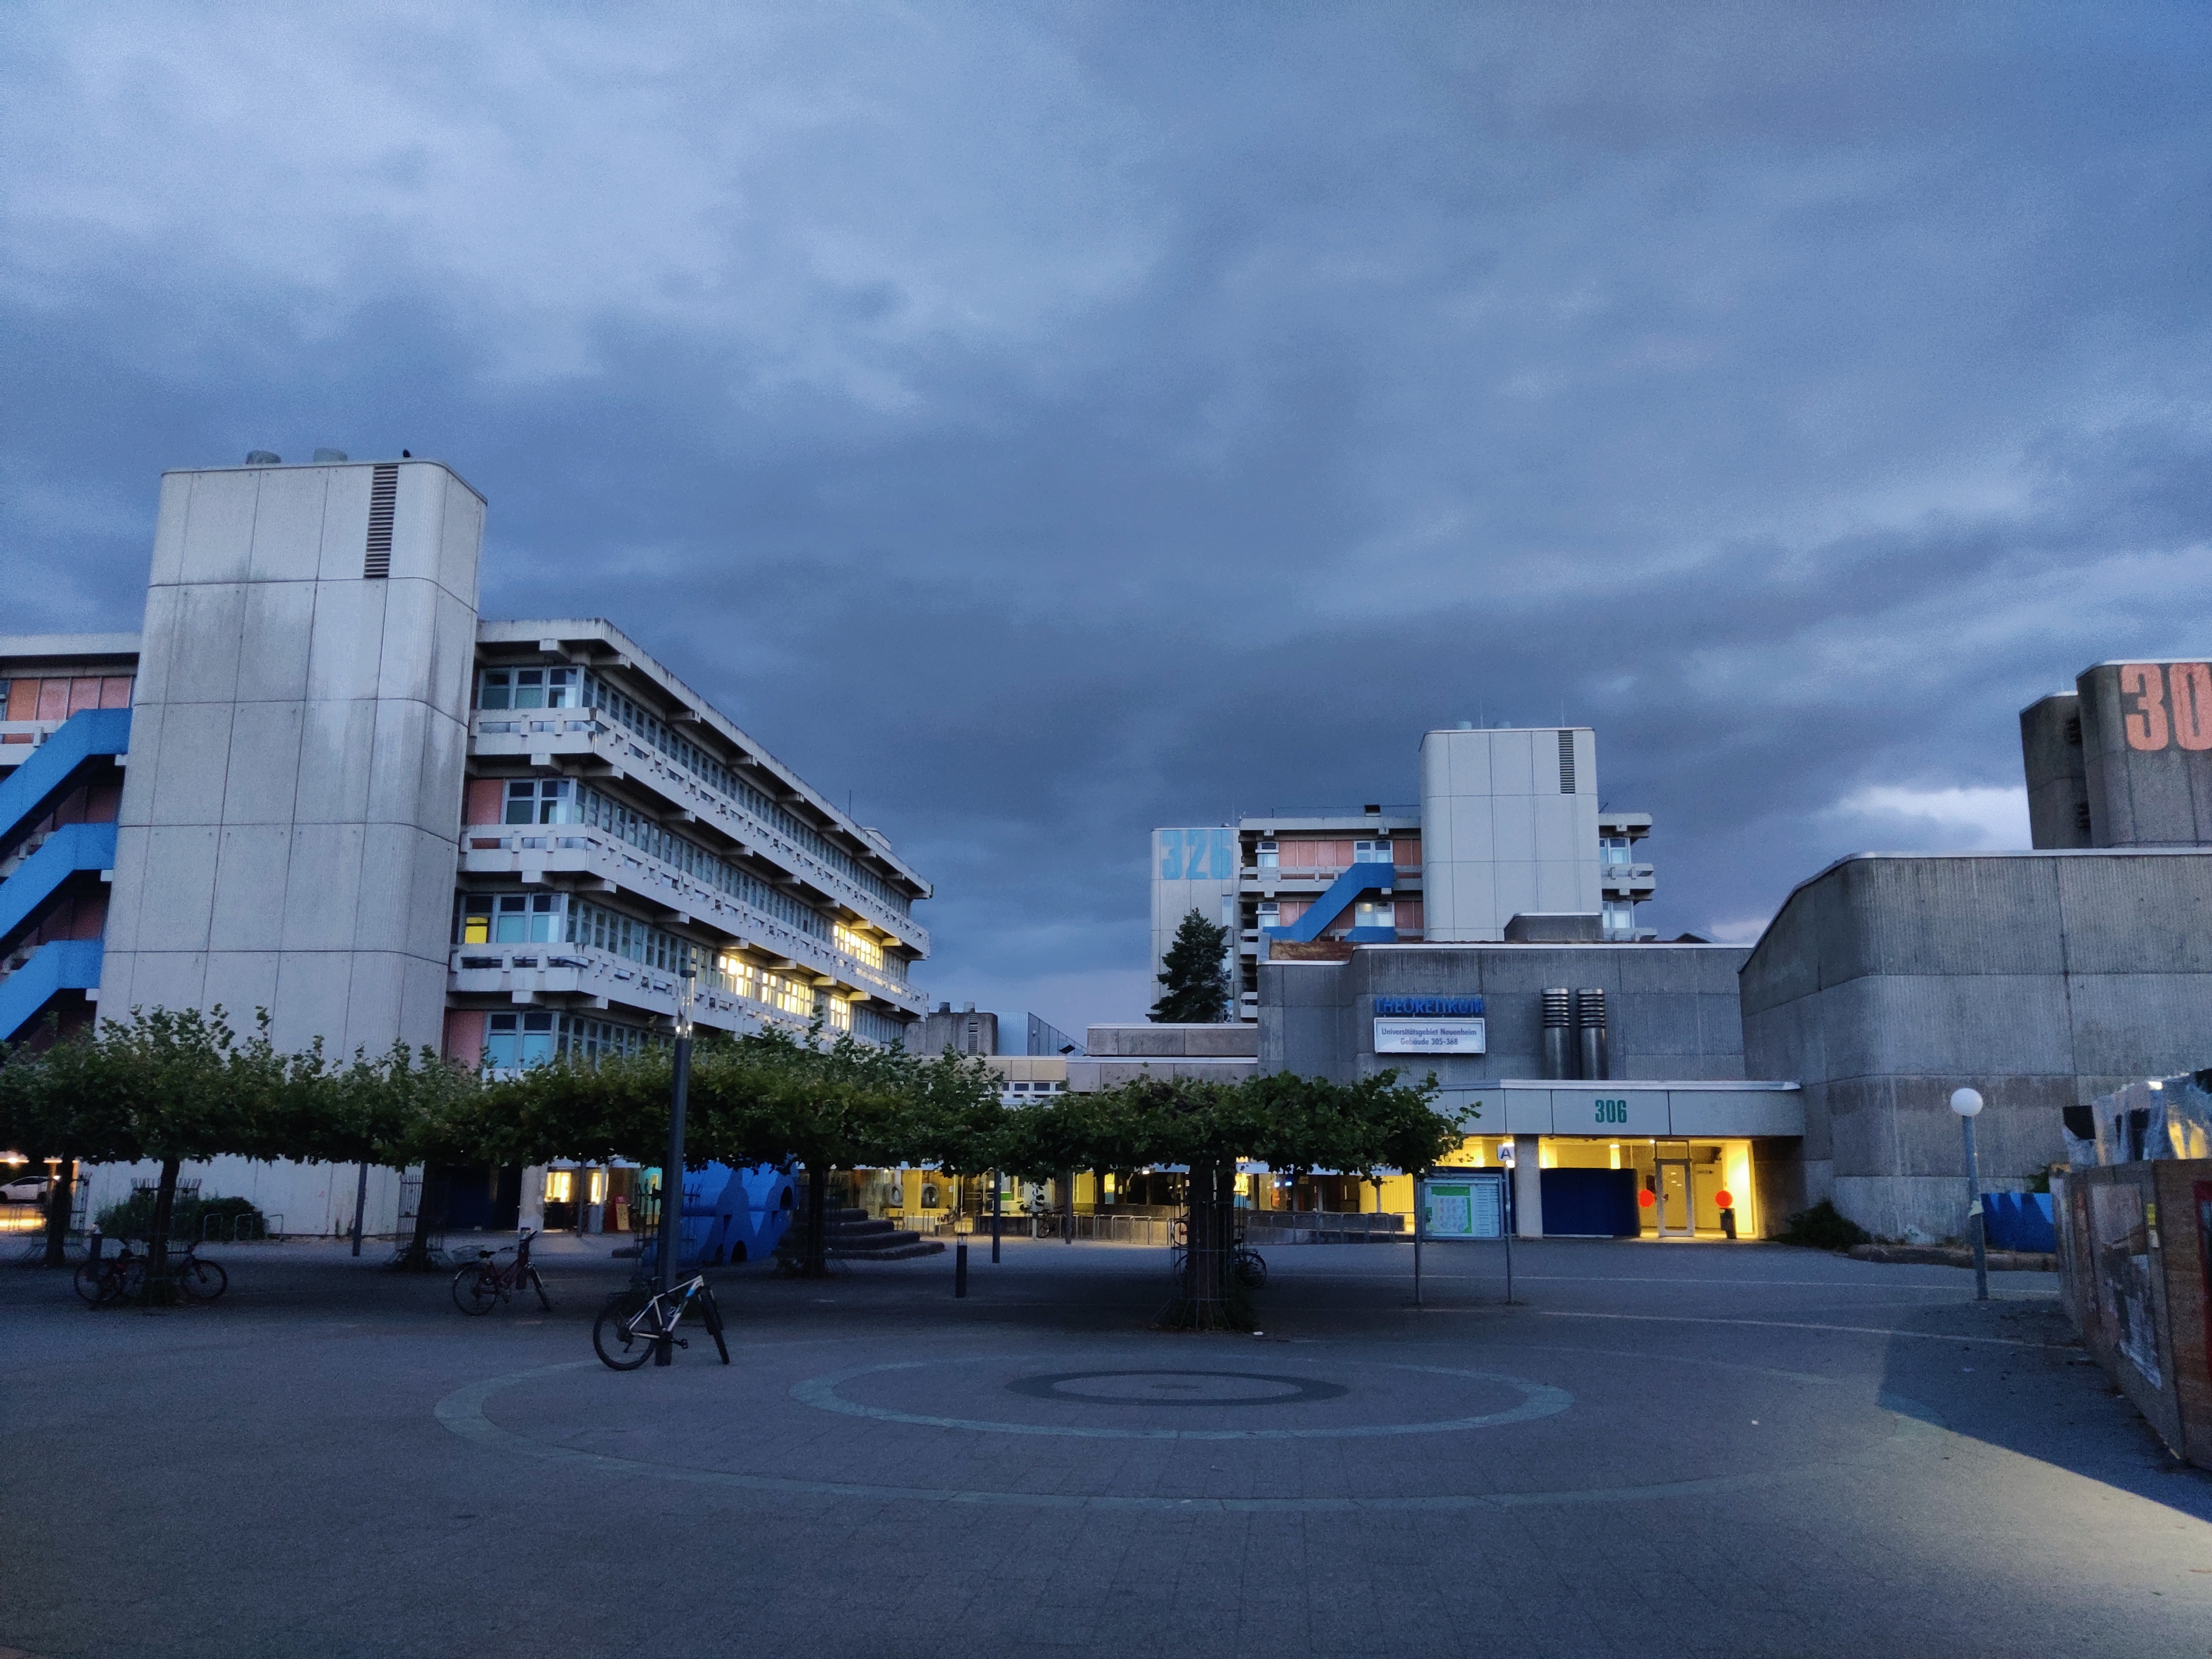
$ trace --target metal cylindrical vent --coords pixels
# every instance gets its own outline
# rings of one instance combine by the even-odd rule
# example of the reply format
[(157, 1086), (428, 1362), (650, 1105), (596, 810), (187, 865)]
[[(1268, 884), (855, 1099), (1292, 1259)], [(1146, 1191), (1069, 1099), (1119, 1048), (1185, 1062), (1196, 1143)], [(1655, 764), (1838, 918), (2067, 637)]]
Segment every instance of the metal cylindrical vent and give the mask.
[(1583, 1080), (1601, 1080), (1609, 1077), (1609, 1063), (1605, 994), (1601, 989), (1587, 988), (1577, 991), (1574, 999), (1580, 1074)]
[(1542, 1055), (1545, 1076), (1557, 1080), (1573, 1077), (1572, 1014), (1572, 994), (1568, 988), (1545, 988), (1540, 994), (1542, 1015)]

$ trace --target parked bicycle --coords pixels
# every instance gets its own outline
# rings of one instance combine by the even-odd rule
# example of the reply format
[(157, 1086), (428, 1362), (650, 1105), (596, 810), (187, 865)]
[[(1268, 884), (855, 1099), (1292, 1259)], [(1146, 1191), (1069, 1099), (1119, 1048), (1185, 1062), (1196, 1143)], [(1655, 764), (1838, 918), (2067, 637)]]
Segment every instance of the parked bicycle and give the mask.
[[(465, 1313), (479, 1316), (489, 1314), (492, 1308), (526, 1287), (534, 1290), (544, 1311), (551, 1309), (542, 1279), (530, 1259), (530, 1246), (534, 1230), (525, 1230), (516, 1244), (496, 1251), (480, 1249), (477, 1260), (463, 1264), (453, 1275), (451, 1291), (456, 1305)], [(514, 1260), (503, 1263), (496, 1258), (514, 1251)]]
[[(1246, 1244), (1241, 1224), (1231, 1239), (1231, 1271), (1240, 1284), (1247, 1289), (1261, 1289), (1267, 1282), (1267, 1268), (1263, 1255)], [(1170, 1273), (1175, 1283), (1188, 1293), (1188, 1218), (1178, 1216), (1171, 1224)]]
[(688, 1347), (688, 1342), (674, 1335), (678, 1327), (695, 1303), (725, 1365), (731, 1364), (720, 1315), (703, 1273), (658, 1295), (636, 1285), (612, 1295), (598, 1316), (593, 1328), (593, 1346), (602, 1363), (619, 1371), (637, 1369), (651, 1358), (659, 1342), (668, 1341), (678, 1347)]
[[(92, 1306), (142, 1299), (146, 1287), (151, 1256), (131, 1249), (129, 1240), (123, 1240), (114, 1255), (92, 1257), (79, 1266), (72, 1281), (78, 1294)], [(167, 1279), (184, 1302), (204, 1304), (213, 1302), (227, 1291), (227, 1273), (219, 1262), (198, 1257), (195, 1242), (179, 1250), (173, 1246), (167, 1255)]]

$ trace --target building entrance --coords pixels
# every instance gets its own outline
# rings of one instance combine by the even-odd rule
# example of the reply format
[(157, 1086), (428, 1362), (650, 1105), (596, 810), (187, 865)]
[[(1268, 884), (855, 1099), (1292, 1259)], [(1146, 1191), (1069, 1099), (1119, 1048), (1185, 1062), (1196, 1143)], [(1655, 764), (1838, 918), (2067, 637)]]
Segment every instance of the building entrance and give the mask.
[(1686, 1159), (1662, 1158), (1656, 1160), (1655, 1229), (1659, 1238), (1695, 1237), (1695, 1221), (1692, 1201), (1691, 1165)]

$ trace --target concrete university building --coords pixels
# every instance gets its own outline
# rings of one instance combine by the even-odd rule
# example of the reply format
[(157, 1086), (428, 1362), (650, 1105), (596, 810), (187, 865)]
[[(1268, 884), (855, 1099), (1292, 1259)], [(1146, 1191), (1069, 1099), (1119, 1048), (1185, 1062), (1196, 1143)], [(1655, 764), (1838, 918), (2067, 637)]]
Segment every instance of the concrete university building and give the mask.
[(1594, 731), (1587, 727), (1479, 729), (1468, 726), (1427, 733), (1420, 744), (1419, 805), (1368, 805), (1316, 813), (1246, 817), (1233, 826), (1154, 830), (1151, 899), (1155, 973), (1185, 915), (1193, 911), (1231, 930), (1237, 1018), (1258, 1019), (1261, 943), (1499, 942), (1555, 916), (1575, 915), (1592, 939), (1626, 941), (1650, 936), (1637, 927), (1636, 907), (1656, 892), (1653, 868), (1641, 860), (1639, 844), (1652, 830), (1649, 814), (1599, 810)]
[[(1223, 1077), (1286, 1069), (1349, 1079), (1387, 1068), (1437, 1078), (1444, 1102), (1480, 1113), (1459, 1162), (1512, 1165), (1520, 1232), (1683, 1237), (1776, 1232), (1790, 1212), (1823, 1198), (1882, 1237), (1940, 1239), (1966, 1227), (1961, 1139), (1948, 1094), (1970, 1084), (1988, 1098), (1978, 1130), (1985, 1186), (2021, 1189), (2066, 1155), (2066, 1118), (2122, 1082), (2212, 1065), (2212, 666), (2202, 662), (2103, 663), (2021, 716), (2033, 848), (2008, 854), (1853, 854), (1799, 884), (1753, 946), (1659, 941), (1610, 906), (1650, 894), (1650, 867), (1626, 857), (1650, 819), (1607, 817), (1566, 798), (1595, 791), (1595, 738), (1585, 727), (1532, 733), (1431, 732), (1422, 742), (1420, 811), (1347, 812), (1154, 833), (1154, 915), (1161, 942), (1188, 908), (1235, 916), (1253, 1041), (1241, 1066), (1204, 1027), (1127, 1034), (1121, 1067)], [(1534, 760), (1548, 798), (1555, 742), (1560, 803), (1528, 799)]]
[[(929, 947), (912, 907), (931, 890), (878, 831), (855, 823), (617, 629), (602, 619), (484, 620), (477, 611), (484, 500), (448, 465), (430, 460), (354, 463), (323, 452), (307, 466), (257, 453), (245, 466), (164, 475), (142, 633), (0, 640), (0, 1039), (144, 1007), (224, 1007), (242, 1032), (265, 1006), (279, 1047), (381, 1051), (397, 1041), (507, 1069), (553, 1055), (629, 1051), (668, 1024), (681, 968), (696, 972), (698, 1023), (730, 1030), (813, 1020), (876, 1042), (900, 1042), (925, 1007), (908, 974)], [(296, 1232), (350, 1220), (353, 1184), (292, 1173), (288, 1185), (251, 1166), (210, 1187), (262, 1194)], [(490, 1194), (491, 1211), (533, 1212), (537, 1194)], [(368, 1224), (390, 1226), (398, 1194), (380, 1188)]]

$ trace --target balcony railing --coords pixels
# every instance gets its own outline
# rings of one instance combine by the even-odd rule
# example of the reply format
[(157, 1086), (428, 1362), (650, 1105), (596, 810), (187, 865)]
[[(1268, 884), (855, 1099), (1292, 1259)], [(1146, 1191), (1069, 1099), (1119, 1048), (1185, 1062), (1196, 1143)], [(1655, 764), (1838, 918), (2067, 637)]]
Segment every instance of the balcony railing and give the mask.
[(463, 869), (477, 873), (568, 872), (593, 874), (750, 942), (772, 945), (787, 955), (818, 964), (817, 969), (918, 1012), (923, 998), (907, 983), (839, 948), (830, 941), (792, 926), (651, 857), (628, 842), (592, 825), (470, 826), (462, 831)]
[(473, 714), (471, 736), (475, 751), (486, 754), (590, 753), (623, 774), (648, 777), (666, 797), (708, 821), (741, 844), (769, 849), (775, 859), (831, 897), (848, 902), (891, 935), (927, 954), (927, 936), (906, 913), (897, 911), (866, 887), (847, 878), (782, 833), (628, 732), (586, 709)]
[[(462, 944), (453, 947), (449, 965), (452, 990), (463, 994), (504, 995), (524, 1006), (543, 998), (586, 998), (599, 1005), (617, 1004), (672, 1018), (677, 1008), (678, 975), (595, 947), (557, 943), (507, 945)], [(745, 994), (729, 976), (709, 969), (695, 979), (694, 1012), (699, 1022), (721, 1029), (742, 1030), (746, 1020), (769, 1019), (796, 1030), (806, 1027), (813, 1013)], [(832, 1031), (848, 1029), (832, 1020)]]

